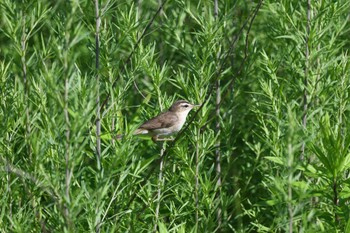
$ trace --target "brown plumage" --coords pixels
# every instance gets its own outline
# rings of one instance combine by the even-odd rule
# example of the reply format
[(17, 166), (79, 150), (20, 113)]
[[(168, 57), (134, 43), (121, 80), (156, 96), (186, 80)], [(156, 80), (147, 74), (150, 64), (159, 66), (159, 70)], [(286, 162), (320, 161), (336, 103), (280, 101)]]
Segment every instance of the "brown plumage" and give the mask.
[[(168, 111), (166, 112), (164, 112), (157, 116), (152, 118), (149, 120), (143, 123), (137, 130), (153, 130), (161, 128), (168, 128), (174, 125), (178, 120), (178, 116)], [(164, 120), (167, 119), (166, 121)]]
[(135, 130), (134, 135), (146, 135), (151, 136), (153, 141), (159, 141), (160, 139), (165, 140), (164, 137), (170, 136), (180, 131), (185, 122), (187, 116), (191, 109), (197, 105), (192, 104), (187, 101), (183, 100), (179, 100), (172, 105), (168, 111), (164, 112), (157, 116), (150, 119), (142, 124), (139, 128)]

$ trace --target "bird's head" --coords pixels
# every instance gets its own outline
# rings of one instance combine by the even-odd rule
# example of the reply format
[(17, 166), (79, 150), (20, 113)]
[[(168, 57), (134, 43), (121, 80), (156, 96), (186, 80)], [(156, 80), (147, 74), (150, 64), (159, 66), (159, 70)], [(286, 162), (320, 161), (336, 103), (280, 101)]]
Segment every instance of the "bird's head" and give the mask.
[(178, 100), (170, 107), (169, 111), (177, 113), (189, 113), (194, 107), (201, 106), (199, 105), (192, 104), (187, 101), (183, 100)]

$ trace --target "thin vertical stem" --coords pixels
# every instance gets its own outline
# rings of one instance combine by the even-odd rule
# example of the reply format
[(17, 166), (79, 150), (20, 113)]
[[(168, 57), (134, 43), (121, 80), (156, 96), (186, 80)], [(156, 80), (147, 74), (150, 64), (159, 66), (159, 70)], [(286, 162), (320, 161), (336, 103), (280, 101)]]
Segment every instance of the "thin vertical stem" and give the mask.
[(216, 20), (218, 16), (218, 0), (214, 0), (214, 16)]
[(69, 35), (68, 31), (71, 27), (71, 22), (72, 21), (68, 20), (66, 31), (65, 43), (64, 46), (65, 48), (63, 52), (63, 73), (65, 77), (64, 84), (64, 107), (65, 131), (65, 199), (66, 201), (64, 205), (64, 212), (66, 223), (66, 227), (69, 232), (70, 230), (71, 223), (69, 210), (70, 200), (70, 191), (71, 177), (70, 154), (70, 129), (69, 106), (69, 76), (68, 65)]
[[(136, 16), (136, 22), (139, 22), (140, 17), (141, 19), (142, 9), (142, 0), (137, 0), (136, 7), (137, 11)], [(139, 32), (137, 32), (137, 36), (139, 39)]]
[(100, 27), (101, 21), (99, 13), (99, 7), (98, 0), (95, 0), (95, 9), (96, 23), (95, 44), (95, 52), (96, 58), (95, 62), (96, 72), (96, 120), (96, 149), (97, 163), (98, 169), (101, 169), (101, 140), (100, 136), (101, 132), (101, 127), (100, 116), (101, 118), (100, 110), (100, 106), (99, 85), (99, 55), (100, 51), (99, 46), (99, 37)]
[(333, 188), (333, 203), (335, 207), (334, 210), (335, 208), (334, 215), (336, 225), (338, 222), (339, 224), (339, 216), (338, 216), (336, 208), (339, 204), (338, 192), (337, 185), (337, 180), (335, 177), (333, 180), (332, 190)]
[[(6, 161), (6, 170), (7, 186), (7, 195), (8, 195), (10, 200), (9, 201), (9, 212), (8, 214), (11, 219), (13, 216), (13, 211), (12, 204), (13, 202), (12, 197), (13, 197), (11, 189), (11, 183), (12, 181), (10, 171), (9, 163), (10, 162)], [(7, 157), (6, 160), (8, 160)]]
[(25, 138), (27, 146), (27, 152), (30, 159), (32, 162), (32, 154), (30, 146), (30, 143), (28, 142), (31, 132), (30, 120), (29, 105), (29, 86), (27, 76), (26, 54), (27, 44), (26, 23), (26, 16), (23, 12), (22, 15), (23, 23), (22, 21), (23, 29), (22, 27), (21, 48), (21, 57), (22, 69), (24, 88), (24, 94), (25, 114), (25, 126), (26, 124)]
[(164, 182), (163, 177), (164, 158), (165, 157), (163, 157), (166, 146), (166, 142), (163, 142), (163, 144), (162, 148), (160, 152), (160, 169), (158, 177), (157, 197), (157, 204), (155, 214), (154, 232), (157, 232), (157, 228), (159, 219), (159, 213), (161, 197), (161, 191)]
[[(305, 41), (306, 45), (305, 56), (305, 61), (304, 78), (304, 82), (303, 101), (303, 115), (302, 122), (304, 129), (305, 130), (306, 130), (307, 122), (307, 118), (308, 102), (307, 104), (308, 99), (308, 95), (307, 91), (308, 83), (309, 63), (309, 40), (310, 30), (311, 10), (311, 4), (310, 0), (307, 0), (307, 20), (306, 31), (307, 29)], [(304, 139), (302, 143), (301, 154), (300, 159), (303, 160), (305, 156), (305, 142)]]
[[(288, 186), (288, 197), (289, 201), (288, 206), (289, 222), (289, 233), (292, 233), (293, 231), (293, 208), (291, 203), (292, 201), (292, 190), (291, 183), (289, 183)], [(291, 182), (290, 180), (289, 182)]]
[[(158, 177), (157, 196), (157, 201), (156, 199), (157, 205), (156, 203), (155, 219), (154, 228), (154, 232), (157, 232), (157, 229), (159, 217), (159, 213), (161, 197), (161, 191), (163, 184), (163, 173), (164, 161), (164, 157), (163, 157), (166, 147), (166, 142), (163, 142), (161, 151), (160, 152), (159, 172)], [(162, 112), (163, 109), (163, 106), (161, 100), (160, 95), (158, 95), (158, 103)]]
[[(318, 91), (319, 82), (321, 78), (321, 68), (320, 70), (321, 64), (319, 55), (316, 60), (317, 66), (317, 77), (315, 86), (316, 94)], [(321, 47), (320, 43), (318, 43), (317, 47), (317, 51), (318, 53), (321, 49)], [(316, 101), (316, 105), (319, 105), (319, 99), (317, 96)]]
[[(66, 72), (65, 73), (66, 77), (65, 78), (65, 88), (64, 97), (65, 103), (64, 112), (66, 128), (65, 136), (66, 134), (65, 151), (65, 164), (66, 168), (65, 181), (65, 193), (66, 203), (64, 208), (67, 227), (68, 230), (70, 227), (69, 207), (68, 206), (70, 202), (70, 187), (71, 179), (70, 158), (70, 125), (68, 108), (69, 86), (69, 80), (67, 72)], [(64, 69), (67, 71), (67, 54), (65, 54)]]
[(292, 200), (293, 196), (292, 195), (292, 189), (293, 175), (293, 171), (292, 167), (293, 163), (293, 154), (292, 145), (290, 142), (288, 145), (288, 167), (289, 171), (288, 178), (288, 206), (289, 224), (289, 233), (292, 233), (293, 231), (293, 222), (294, 220)]
[[(217, 218), (217, 232), (220, 232), (222, 222), (222, 218), (221, 197), (221, 187), (222, 183), (221, 178), (221, 164), (220, 137), (217, 137), (215, 154), (216, 158), (215, 163), (217, 178), (217, 182), (216, 187), (217, 185), (216, 199), (218, 203), (217, 214), (216, 212)], [(216, 134), (220, 134), (220, 113), (221, 93), (220, 78), (218, 78), (216, 82), (216, 112), (215, 110), (216, 118), (216, 124), (215, 128)], [(218, 0), (214, 0), (214, 13), (215, 19), (217, 22), (218, 14)], [(217, 57), (219, 58), (220, 57), (220, 53), (218, 51)]]
[[(111, 128), (111, 132), (114, 132), (115, 130), (115, 125), (116, 117), (113, 117), (112, 120)], [(115, 137), (112, 137), (111, 142), (113, 146), (115, 143)]]
[[(101, 137), (100, 139), (101, 131), (101, 124), (100, 120), (101, 116), (100, 111), (101, 111), (100, 106), (100, 92), (99, 90), (100, 86), (99, 79), (99, 69), (100, 63), (99, 59), (100, 47), (99, 49), (100, 40), (99, 36), (100, 28), (101, 21), (99, 11), (99, 4), (98, 0), (95, 0), (95, 12), (96, 22), (95, 43), (95, 53), (96, 59), (95, 57), (96, 77), (96, 150), (97, 166), (98, 170), (101, 170)], [(97, 202), (97, 206), (95, 211), (96, 213), (96, 220), (97, 218), (95, 229), (96, 233), (100, 232), (101, 221), (99, 215), (100, 210), (99, 206), (99, 202)]]
[[(159, 47), (159, 51), (160, 65), (163, 65), (164, 64), (165, 56), (167, 55), (164, 55), (164, 40), (160, 40)], [(163, 8), (162, 8), (159, 14), (160, 19), (161, 19), (159, 23), (161, 28), (163, 27), (163, 18), (164, 12)], [(162, 4), (162, 0), (158, 0), (158, 5), (161, 6)]]
[[(196, 226), (198, 226), (199, 220), (199, 184), (199, 146), (198, 141), (200, 140), (196, 140), (197, 141), (196, 146), (195, 163), (196, 168), (195, 171), (195, 196), (196, 214), (195, 218), (196, 220)], [(200, 138), (200, 128), (198, 128), (197, 133), (197, 135), (198, 139)]]

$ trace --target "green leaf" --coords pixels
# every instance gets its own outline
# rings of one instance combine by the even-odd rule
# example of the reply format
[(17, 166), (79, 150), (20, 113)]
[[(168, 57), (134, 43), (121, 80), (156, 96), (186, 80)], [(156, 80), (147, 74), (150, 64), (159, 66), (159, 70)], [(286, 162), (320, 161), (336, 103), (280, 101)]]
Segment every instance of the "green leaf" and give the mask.
[(158, 224), (159, 229), (159, 233), (168, 233), (166, 226), (164, 223), (159, 221)]
[(264, 157), (264, 158), (280, 165), (284, 165), (284, 163), (282, 159), (282, 158), (279, 157), (268, 156)]

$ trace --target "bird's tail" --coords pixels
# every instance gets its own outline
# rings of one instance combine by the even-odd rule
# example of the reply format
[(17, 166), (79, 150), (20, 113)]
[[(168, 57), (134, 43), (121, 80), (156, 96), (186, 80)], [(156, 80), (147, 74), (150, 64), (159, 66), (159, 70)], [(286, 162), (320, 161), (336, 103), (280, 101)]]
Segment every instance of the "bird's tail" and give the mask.
[(139, 128), (135, 130), (133, 134), (133, 135), (137, 135), (148, 134), (149, 133), (148, 130), (141, 128)]
[[(140, 128), (142, 129), (138, 128), (140, 129), (136, 129), (133, 134), (134, 135), (144, 135), (149, 133), (148, 130), (144, 129)], [(116, 141), (117, 140), (119, 140), (124, 139), (122, 138), (126, 135), (123, 134), (119, 134), (115, 136)]]

